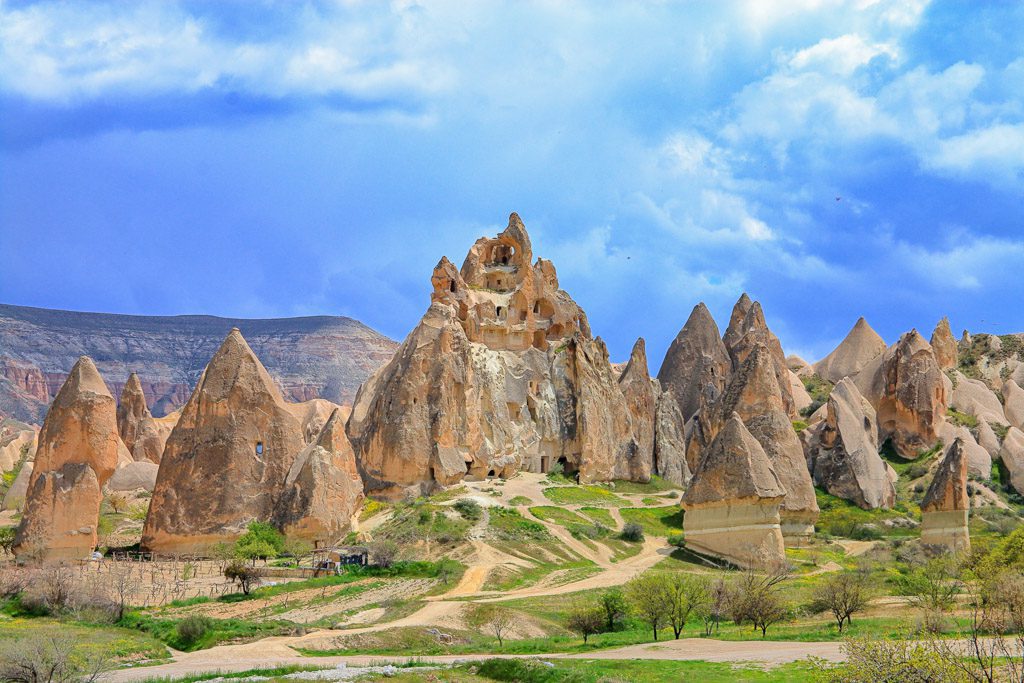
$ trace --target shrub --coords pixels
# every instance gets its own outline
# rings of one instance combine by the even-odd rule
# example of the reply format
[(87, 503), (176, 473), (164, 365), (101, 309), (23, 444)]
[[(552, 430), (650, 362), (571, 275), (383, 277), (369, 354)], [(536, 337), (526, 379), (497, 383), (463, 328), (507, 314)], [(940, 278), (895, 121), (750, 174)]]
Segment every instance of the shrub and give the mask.
[(249, 595), (254, 585), (258, 583), (262, 574), (260, 570), (254, 567), (247, 566), (244, 562), (232, 561), (224, 570), (224, 575), (227, 580), (238, 583), (244, 595)]
[(633, 522), (625, 524), (620, 536), (623, 540), (631, 542), (642, 542), (644, 538), (643, 528), (640, 524)]
[(106, 671), (112, 668), (110, 652), (102, 648), (87, 651), (72, 635), (55, 630), (6, 640), (0, 643), (0, 680), (15, 683), (93, 683)]
[(371, 544), (369, 548), (369, 559), (371, 564), (377, 567), (384, 568), (390, 568), (395, 562), (399, 553), (399, 545), (393, 541), (387, 540), (380, 540)]
[(284, 550), (285, 538), (279, 531), (269, 524), (261, 522), (253, 522), (249, 524), (247, 532), (236, 541), (235, 548), (236, 557), (254, 560), (272, 558), (277, 556)]
[(468, 498), (464, 498), (455, 502), (453, 506), (456, 511), (464, 518), (470, 521), (479, 521), (483, 516), (483, 509), (477, 501)]
[(209, 618), (202, 615), (190, 615), (179, 622), (176, 626), (176, 635), (181, 644), (187, 647), (193, 645), (205, 636), (212, 628), (212, 622)]
[(685, 537), (683, 533), (674, 533), (669, 536), (667, 540), (669, 544), (680, 548), (685, 546)]
[(564, 467), (563, 463), (559, 461), (552, 464), (549, 469), (548, 473), (549, 477), (559, 476), (564, 474)]
[(12, 554), (12, 550), (16, 533), (15, 527), (2, 527), (0, 530), (0, 550), (5, 554)]

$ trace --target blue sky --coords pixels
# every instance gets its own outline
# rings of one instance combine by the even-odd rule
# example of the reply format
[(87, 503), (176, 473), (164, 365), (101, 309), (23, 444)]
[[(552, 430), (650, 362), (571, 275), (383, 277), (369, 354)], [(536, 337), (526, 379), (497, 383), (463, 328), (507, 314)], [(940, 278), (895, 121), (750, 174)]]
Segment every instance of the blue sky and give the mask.
[(628, 3), (368, 2), (0, 2), (0, 301), (25, 305), (142, 314), (206, 313), (236, 316), (349, 315), (401, 340), (428, 306), (430, 271), (443, 254), (459, 263), (476, 237), (503, 229), (510, 210), (521, 213), (538, 254), (554, 261), (563, 287), (581, 304), (617, 359), (624, 359), (637, 335), (646, 337), (653, 371), (695, 302), (705, 300), (722, 325), (742, 290), (759, 299), (786, 349), (814, 359), (828, 352), (861, 314), (889, 341), (913, 326), (928, 332), (946, 314), (956, 331), (1024, 332), (1024, 4), (920, 1)]

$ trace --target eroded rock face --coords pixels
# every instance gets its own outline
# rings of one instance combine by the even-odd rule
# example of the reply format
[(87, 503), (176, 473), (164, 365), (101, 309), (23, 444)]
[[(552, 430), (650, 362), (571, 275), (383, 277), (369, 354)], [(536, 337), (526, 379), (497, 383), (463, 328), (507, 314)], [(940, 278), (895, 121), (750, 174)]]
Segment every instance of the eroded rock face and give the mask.
[(305, 447), (292, 464), (285, 483), (285, 490), (275, 516), (275, 523), (288, 536), (294, 536), (325, 545), (336, 543), (345, 533), (357, 527), (357, 516), (364, 498), (362, 481), (357, 471), (354, 454), (345, 432), (344, 419), (345, 413), (336, 408), (322, 428), (315, 441)]
[(1024, 429), (1024, 390), (1012, 379), (1004, 383), (1002, 391), (1005, 403), (1004, 408), (1005, 417), (1008, 424), (1019, 429)]
[(862, 396), (852, 380), (845, 378), (833, 388), (826, 406), (826, 420), (811, 428), (806, 455), (811, 466), (815, 483), (833, 495), (849, 500), (864, 509), (890, 508), (895, 502), (896, 491), (885, 464), (878, 452), (878, 433), (875, 412), (869, 401)]
[(591, 337), (585, 314), (559, 286), (553, 264), (538, 258), (531, 266), (532, 246), (520, 219), (513, 213), (507, 229), (497, 237), (477, 240), (460, 271), (443, 258), (434, 271), (432, 305), (390, 362), (360, 388), (347, 429), (368, 492), (391, 497), (414, 495), (470, 477), (508, 476), (520, 470), (546, 472), (557, 462), (584, 481), (649, 477), (653, 461), (653, 388), (637, 353), (620, 378), (612, 369), (604, 342)]
[(30, 461), (25, 463), (15, 478), (11, 486), (7, 491), (0, 506), (0, 510), (18, 510), (23, 508), (26, 498), (28, 490), (28, 486), (31, 479), (34, 463)]
[[(915, 329), (904, 335), (878, 359), (857, 375), (856, 382), (861, 392), (874, 405), (877, 415), (881, 442), (891, 439), (896, 450), (904, 458), (913, 459), (937, 443), (939, 430), (944, 420), (949, 401), (946, 388), (947, 380), (938, 365), (931, 347)], [(870, 375), (867, 368), (873, 366)]]
[(684, 421), (689, 419), (700, 407), (702, 401), (714, 401), (723, 390), (731, 369), (731, 361), (716, 324), (704, 302), (695, 306), (685, 324), (667, 351), (658, 375), (663, 390), (671, 392), (677, 401)]
[(157, 464), (147, 460), (132, 462), (118, 468), (107, 482), (105, 487), (107, 491), (121, 492), (144, 491), (152, 492), (154, 490), (159, 469)]
[(351, 408), (340, 406), (325, 399), (315, 398), (301, 403), (290, 403), (286, 405), (302, 426), (304, 439), (307, 444), (315, 442), (324, 426), (336, 410), (341, 409), (343, 421), (347, 419)]
[(845, 377), (854, 377), (873, 359), (884, 353), (887, 347), (883, 339), (870, 326), (865, 319), (861, 316), (843, 340), (828, 356), (813, 365), (815, 373), (835, 384)]
[(208, 365), (167, 441), (143, 532), (142, 546), (162, 554), (203, 552), (216, 542), (231, 541), (242, 533), (251, 521), (271, 521), (289, 469), (304, 445), (302, 427), (286, 405), (276, 385), (237, 329), (232, 330)]
[(122, 390), (117, 411), (118, 430), (123, 443), (135, 461), (147, 461), (158, 464), (162, 456), (164, 445), (170, 433), (170, 429), (153, 418), (147, 406), (143, 389), (137, 374), (132, 372)]
[(930, 340), (930, 344), (936, 357), (936, 361), (941, 369), (945, 370), (957, 367), (958, 349), (957, 342), (952, 333), (948, 319), (944, 316), (939, 322), (933, 332)]
[(702, 438), (714, 437), (730, 415), (736, 414), (765, 451), (787, 494), (781, 510), (783, 534), (788, 538), (812, 535), (819, 512), (811, 478), (799, 439), (785, 410), (782, 393), (776, 379), (774, 363), (769, 348), (759, 344), (753, 349), (733, 376), (720, 400), (701, 413), (699, 420)]
[(1007, 424), (1007, 419), (1004, 413), (1003, 407), (995, 393), (982, 381), (969, 378), (958, 372), (953, 372), (953, 386), (949, 404), (956, 410), (975, 417), (990, 424)]
[(1011, 486), (1019, 493), (1024, 495), (1024, 432), (1014, 427), (1010, 427), (1002, 443), (999, 455), (1000, 460), (1008, 474)]
[(28, 484), (22, 522), (18, 528), (14, 550), (18, 558), (47, 560), (80, 559), (88, 556), (97, 543), (96, 531), (103, 486), (116, 469), (120, 442), (117, 429), (116, 404), (91, 359), (83, 356), (77, 362), (51, 405), (41, 429), (31, 478)]
[(762, 447), (746, 428), (739, 416), (734, 414), (727, 421), (706, 452), (682, 500), (684, 514), (684, 534), (687, 546), (699, 552), (716, 556), (742, 567), (769, 565), (784, 561), (784, 547), (780, 524), (779, 510), (786, 496), (786, 492)]
[(38, 435), (38, 430), (31, 428), (29, 429), (22, 429), (0, 438), (0, 474), (13, 470), (22, 460), (24, 454), (26, 461), (34, 456)]
[(690, 481), (692, 474), (687, 464), (686, 453), (685, 425), (678, 403), (670, 392), (664, 392), (658, 397), (655, 422), (655, 468), (657, 473), (666, 480), (678, 486), (684, 486)]
[(751, 301), (744, 293), (734, 307), (729, 326), (723, 339), (731, 360), (732, 369), (736, 371), (757, 346), (761, 345), (768, 349), (771, 359), (778, 386), (780, 390), (786, 415), (797, 416), (797, 411), (792, 394), (785, 354), (778, 339), (768, 328), (760, 303)]
[[(991, 479), (992, 457), (986, 449), (979, 444), (967, 427), (962, 425), (958, 426), (948, 422), (942, 427), (941, 436), (943, 443), (951, 444), (960, 439), (969, 474), (984, 480)], [(980, 422), (979, 426), (986, 423)]]
[(944, 549), (953, 552), (964, 552), (970, 549), (968, 526), (968, 512), (970, 504), (966, 486), (968, 475), (968, 462), (963, 440), (956, 439), (947, 449), (937, 468), (921, 506), (923, 520), (921, 542), (927, 547)]

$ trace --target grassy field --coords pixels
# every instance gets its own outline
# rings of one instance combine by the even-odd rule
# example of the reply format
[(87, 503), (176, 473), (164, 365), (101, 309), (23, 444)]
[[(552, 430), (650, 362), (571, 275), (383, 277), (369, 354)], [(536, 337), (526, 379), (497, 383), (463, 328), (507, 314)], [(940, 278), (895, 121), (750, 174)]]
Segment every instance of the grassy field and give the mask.
[(644, 531), (645, 535), (665, 537), (682, 532), (683, 510), (677, 505), (671, 505), (662, 507), (648, 508), (622, 508), (620, 512), (625, 522), (640, 524)]
[(582, 486), (564, 486), (544, 488), (543, 495), (556, 504), (565, 505), (577, 505), (615, 507), (628, 506), (629, 502), (613, 493), (606, 488), (598, 486), (586, 485)]

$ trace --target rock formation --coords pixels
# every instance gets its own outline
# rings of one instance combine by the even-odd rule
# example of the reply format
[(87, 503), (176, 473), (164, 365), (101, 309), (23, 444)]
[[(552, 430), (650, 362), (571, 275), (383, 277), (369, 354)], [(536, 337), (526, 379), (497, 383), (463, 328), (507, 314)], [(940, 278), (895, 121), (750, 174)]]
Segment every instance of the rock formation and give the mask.
[(952, 369), (957, 366), (958, 352), (957, 342), (951, 331), (948, 318), (943, 317), (939, 322), (933, 332), (930, 340), (930, 344), (935, 355), (937, 363), (942, 370)]
[(336, 410), (342, 408), (342, 419), (346, 421), (351, 409), (320, 398), (316, 398), (299, 403), (290, 403), (286, 405), (302, 426), (305, 444), (313, 443), (318, 437), (324, 426)]
[(132, 462), (118, 468), (107, 482), (105, 487), (106, 491), (119, 492), (145, 491), (150, 492), (154, 491), (160, 465), (147, 460), (141, 460)]
[(1024, 495), (1024, 432), (1014, 427), (1010, 427), (1002, 442), (998, 458), (1009, 477), (1009, 483), (1019, 494)]
[(275, 515), (275, 524), (286, 534), (324, 545), (336, 543), (347, 531), (356, 529), (357, 517), (364, 498), (362, 481), (357, 471), (354, 454), (344, 430), (345, 412), (336, 408), (323, 426), (314, 443), (307, 445), (294, 461), (287, 476), (284, 493)]
[(122, 441), (134, 460), (139, 461), (144, 460), (158, 464), (162, 456), (164, 445), (171, 430), (155, 420), (147, 406), (143, 389), (137, 374), (133, 372), (125, 383), (121, 393), (117, 413), (118, 430)]
[(652, 380), (649, 374), (644, 339), (640, 338), (635, 343), (629, 360), (618, 380), (618, 386), (624, 396), (631, 420), (634, 448), (626, 453), (626, 459), (616, 462), (615, 478), (641, 482), (649, 481), (654, 467), (655, 429), (655, 420), (659, 391), (657, 383)]
[(1005, 382), (1002, 389), (1002, 394), (1005, 402), (1004, 407), (1004, 411), (1006, 422), (1011, 426), (1024, 430), (1024, 390), (1012, 379)]
[(956, 553), (969, 551), (968, 512), (970, 504), (966, 486), (968, 475), (968, 464), (963, 441), (957, 439), (947, 449), (935, 472), (934, 476), (921, 505), (922, 515), (921, 543), (930, 548), (939, 548)]
[(861, 316), (840, 344), (823, 359), (814, 364), (814, 372), (823, 378), (833, 383), (837, 383), (845, 377), (854, 377), (871, 361), (886, 351), (885, 341), (870, 326)]
[(0, 505), (0, 511), (9, 510), (19, 510), (23, 508), (27, 494), (29, 484), (34, 466), (33, 462), (30, 461), (25, 463), (18, 473), (10, 487), (5, 494)]
[(814, 374), (813, 367), (800, 357), (792, 354), (786, 357), (786, 363), (788, 368), (798, 377), (808, 376)]
[(655, 420), (655, 470), (664, 479), (678, 486), (686, 486), (691, 479), (692, 473), (687, 464), (686, 453), (685, 424), (677, 401), (671, 392), (663, 392), (658, 399)]
[[(806, 536), (812, 534), (819, 511), (802, 447), (785, 410), (781, 391), (776, 379), (774, 362), (770, 350), (759, 343), (750, 352), (734, 374), (719, 400), (701, 409), (697, 418), (698, 442), (693, 445), (710, 444), (732, 415), (738, 415), (748, 430), (763, 448), (786, 492), (786, 498), (781, 510), (783, 534), (788, 537)], [(696, 459), (698, 469), (703, 455)]]
[(13, 470), (22, 460), (24, 455), (26, 460), (33, 458), (36, 447), (38, 435), (38, 431), (32, 427), (15, 431), (0, 438), (0, 474)]
[(786, 414), (792, 416), (797, 415), (789, 378), (789, 371), (781, 345), (778, 339), (768, 328), (760, 303), (752, 300), (744, 293), (734, 306), (729, 325), (723, 340), (730, 357), (732, 370), (737, 370), (757, 345), (764, 345), (769, 351)]
[(784, 561), (784, 549), (779, 512), (787, 494), (762, 447), (746, 428), (738, 415), (731, 415), (706, 452), (682, 500), (685, 512), (683, 522), (686, 545), (696, 551), (723, 558), (740, 567), (763, 566)]
[(950, 406), (958, 411), (975, 417), (990, 424), (1008, 424), (1003, 407), (995, 393), (982, 381), (966, 377), (958, 371), (954, 371), (951, 375), (953, 388), (950, 397)]
[(807, 449), (808, 461), (812, 468), (815, 483), (831, 494), (850, 501), (865, 509), (889, 508), (894, 505), (896, 493), (887, 466), (879, 455), (876, 415), (872, 406), (861, 394), (852, 380), (846, 377), (836, 385), (829, 396), (825, 421), (812, 428)]
[(166, 444), (142, 537), (142, 547), (161, 553), (199, 553), (218, 541), (230, 541), (242, 533), (250, 522), (271, 520), (289, 470), (304, 445), (302, 427), (286, 405), (276, 385), (237, 328), (232, 330), (207, 366)]
[(593, 338), (583, 310), (559, 287), (554, 265), (540, 258), (533, 264), (531, 241), (519, 217), (512, 213), (507, 229), (495, 238), (482, 238), (472, 247), (460, 271), (444, 257), (434, 270), (432, 304), (390, 362), (360, 387), (347, 428), (368, 493), (394, 497), (421, 493), (471, 477), (508, 476), (520, 470), (546, 472), (557, 462), (584, 482), (648, 476), (653, 458), (653, 413), (638, 421), (629, 410), (650, 398), (627, 399), (622, 390), (643, 387), (641, 368), (624, 371), (624, 385), (618, 381), (601, 338)]
[(157, 418), (180, 407), (187, 401), (206, 363), (232, 327), (239, 327), (281, 388), (287, 401), (304, 401), (318, 397), (350, 404), (360, 383), (391, 358), (398, 344), (351, 318), (327, 316), (260, 320), (228, 319), (206, 316), (132, 316), (50, 310), (0, 304), (0, 415), (6, 414), (28, 423), (41, 423), (49, 402), (63, 382), (68, 369), (80, 355), (91, 355), (115, 397), (121, 392), (121, 382), (132, 370), (137, 371), (151, 411)]
[(731, 361), (716, 324), (704, 303), (698, 303), (667, 351), (657, 377), (663, 390), (671, 392), (678, 402), (684, 422), (695, 414), (703, 400), (710, 402), (717, 398), (724, 388), (731, 368)]
[(855, 381), (862, 395), (872, 402), (877, 414), (880, 443), (889, 439), (902, 458), (913, 459), (937, 443), (939, 430), (945, 418), (948, 402), (946, 387), (947, 379), (938, 366), (931, 348), (915, 329), (901, 336), (900, 340), (858, 374)]
[[(978, 443), (968, 427), (947, 422), (943, 425), (940, 435), (944, 444), (950, 444), (959, 439), (962, 443), (962, 447), (968, 470), (968, 474), (983, 480), (991, 479), (992, 457), (986, 449)], [(982, 422), (978, 425), (988, 425)]]
[(50, 560), (78, 559), (87, 557), (96, 545), (98, 519), (103, 487), (117, 466), (120, 441), (117, 433), (116, 404), (91, 359), (83, 355), (74, 366), (50, 407), (41, 430), (31, 478), (28, 485), (22, 521), (16, 535), (14, 551), (19, 558)]

